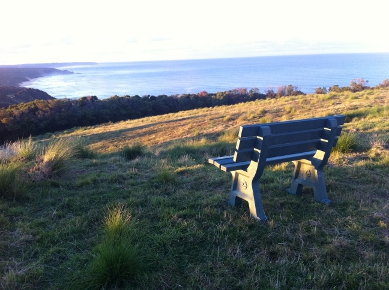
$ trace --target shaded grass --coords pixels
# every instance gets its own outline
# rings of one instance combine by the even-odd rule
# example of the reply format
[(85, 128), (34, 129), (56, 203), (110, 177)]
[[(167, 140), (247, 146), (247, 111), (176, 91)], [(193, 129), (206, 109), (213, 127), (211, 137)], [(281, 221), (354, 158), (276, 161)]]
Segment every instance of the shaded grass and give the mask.
[(11, 163), (1, 164), (0, 162), (0, 198), (13, 199), (19, 199), (25, 196), (25, 187), (23, 183), (20, 179), (19, 173), (20, 169), (20, 164), (15, 163)]
[(134, 159), (139, 156), (142, 156), (144, 153), (144, 149), (142, 145), (140, 144), (134, 144), (136, 145), (129, 146), (127, 145), (123, 148), (122, 153), (122, 154), (126, 160), (130, 160)]
[(143, 257), (141, 256), (137, 245), (133, 245), (131, 237), (132, 233), (131, 222), (131, 216), (124, 204), (119, 204), (115, 207), (109, 208), (105, 218), (104, 232), (102, 240), (94, 249), (92, 259), (86, 269), (85, 274), (80, 274), (80, 277), (76, 276), (69, 285), (73, 289), (110, 289), (125, 286), (134, 280), (144, 269)]

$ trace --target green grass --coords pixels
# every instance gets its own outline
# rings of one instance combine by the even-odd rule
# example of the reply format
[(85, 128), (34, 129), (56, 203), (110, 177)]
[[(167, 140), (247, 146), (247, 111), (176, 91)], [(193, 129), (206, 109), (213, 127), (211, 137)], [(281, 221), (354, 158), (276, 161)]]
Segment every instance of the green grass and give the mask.
[(11, 199), (18, 199), (24, 197), (24, 184), (19, 178), (18, 174), (20, 170), (20, 165), (16, 163), (11, 163), (1, 164), (0, 162), (0, 198)]
[(358, 137), (357, 135), (353, 133), (343, 132), (339, 138), (337, 143), (335, 147), (333, 149), (335, 152), (346, 153), (356, 152), (359, 146), (358, 141)]
[(104, 231), (102, 241), (94, 248), (92, 258), (84, 273), (80, 274), (73, 279), (69, 285), (70, 289), (116, 289), (126, 284), (134, 283), (135, 278), (144, 270), (145, 265), (138, 246), (132, 243), (132, 237), (131, 216), (126, 207), (119, 203), (117, 206), (109, 209), (105, 219)]
[[(389, 201), (389, 125), (384, 108), (389, 104), (389, 89), (344, 95), (340, 93), (329, 96), (305, 96), (257, 101), (250, 103), (184, 112), (109, 124), (64, 132), (56, 132), (55, 137), (40, 136), (33, 139), (42, 149), (59, 140), (65, 142), (57, 146), (59, 153), (73, 148), (64, 160), (62, 174), (54, 174), (50, 178), (30, 179), (30, 170), (36, 166), (36, 158), (8, 158), (8, 151), (2, 151), (0, 173), (9, 177), (0, 179), (0, 185), (7, 194), (0, 197), (0, 289), (311, 289), (388, 289)], [(267, 167), (261, 179), (264, 208), (270, 222), (260, 223), (249, 217), (248, 204), (233, 208), (227, 204), (232, 174), (223, 172), (206, 161), (210, 157), (232, 154), (238, 127), (248, 121), (224, 116), (248, 116), (248, 112), (261, 112), (251, 115), (250, 123), (314, 117), (347, 112), (349, 118), (343, 132), (351, 132), (357, 139), (358, 146), (352, 150), (347, 141), (338, 140), (346, 150), (333, 152), (325, 171), (327, 188), (332, 204), (328, 206), (315, 202), (311, 188), (304, 188), (301, 196), (288, 195), (285, 190), (290, 186), (293, 164), (287, 163)], [(148, 150), (135, 158), (123, 158), (123, 148), (130, 143), (143, 145)], [(94, 153), (91, 159), (77, 154), (77, 142), (64, 143), (70, 139), (87, 138), (87, 149)], [(45, 151), (38, 151), (37, 156), (44, 156)], [(23, 190), (13, 191), (23, 184)], [(21, 198), (13, 198), (22, 191)], [(370, 98), (360, 98), (367, 93)]]

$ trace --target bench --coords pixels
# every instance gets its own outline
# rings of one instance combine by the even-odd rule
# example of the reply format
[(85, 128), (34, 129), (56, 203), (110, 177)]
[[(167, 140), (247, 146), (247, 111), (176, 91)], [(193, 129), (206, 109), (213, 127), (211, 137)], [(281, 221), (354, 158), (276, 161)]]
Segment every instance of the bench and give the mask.
[(248, 202), (251, 216), (261, 221), (266, 221), (268, 217), (264, 214), (259, 180), (266, 166), (290, 161), (294, 162), (294, 171), (291, 186), (287, 191), (291, 194), (301, 194), (303, 186), (308, 186), (313, 188), (315, 200), (325, 204), (331, 203), (328, 197), (325, 182), (323, 169), (329, 158), (332, 149), (336, 144), (346, 118), (343, 114), (327, 117), (262, 124), (241, 125), (234, 155), (210, 158), (209, 162), (225, 172), (232, 172), (232, 181), (229, 202), (232, 206), (240, 205), (243, 199)]

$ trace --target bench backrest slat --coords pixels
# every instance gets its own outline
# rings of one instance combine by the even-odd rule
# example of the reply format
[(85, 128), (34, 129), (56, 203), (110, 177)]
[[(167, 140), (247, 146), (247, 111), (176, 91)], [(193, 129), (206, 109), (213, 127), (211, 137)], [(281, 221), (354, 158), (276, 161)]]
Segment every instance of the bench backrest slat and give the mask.
[[(319, 118), (271, 123), (263, 124), (247, 125), (241, 126), (238, 140), (234, 157), (234, 162), (243, 162), (252, 160), (257, 161), (262, 149), (263, 138), (268, 138), (268, 145), (266, 158), (271, 158), (320, 150), (329, 153), (335, 145), (340, 134), (345, 120), (345, 115), (334, 116)], [(265, 137), (261, 134), (270, 130), (270, 135)], [(331, 128), (335, 123), (330, 121), (336, 119), (336, 127)]]
[(326, 125), (328, 118), (336, 118), (338, 126), (343, 125), (346, 118), (342, 115), (338, 115), (340, 116), (335, 116), (319, 118), (314, 118), (310, 119), (289, 121), (281, 122), (267, 123), (261, 124), (245, 125), (241, 126), (239, 137), (260, 136), (259, 128), (263, 126), (269, 126), (273, 135), (278, 134), (296, 132), (304, 130), (310, 130), (322, 127), (322, 128)]
[(266, 157), (269, 158), (273, 157), (280, 156), (295, 154), (304, 152), (317, 150), (319, 146), (320, 141), (321, 140), (317, 139), (315, 140), (311, 140), (284, 144), (272, 146), (269, 147), (268, 152)]

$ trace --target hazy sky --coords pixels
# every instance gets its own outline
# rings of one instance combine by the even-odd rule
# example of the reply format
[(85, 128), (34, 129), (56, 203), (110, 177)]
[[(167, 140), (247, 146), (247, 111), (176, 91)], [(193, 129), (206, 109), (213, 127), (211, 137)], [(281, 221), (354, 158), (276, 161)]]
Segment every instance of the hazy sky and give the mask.
[(95, 62), (206, 58), (325, 53), (370, 52), (389, 52), (387, 3), (381, 0), (265, 0), (142, 0), (7, 0), (0, 4), (0, 64), (40, 63), (46, 62), (89, 61)]

